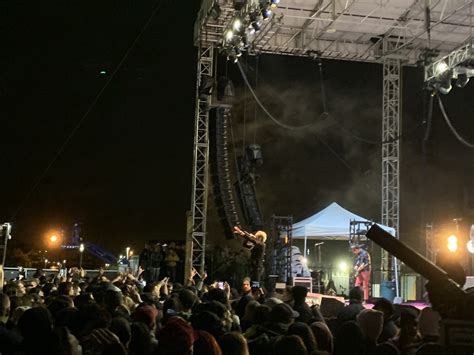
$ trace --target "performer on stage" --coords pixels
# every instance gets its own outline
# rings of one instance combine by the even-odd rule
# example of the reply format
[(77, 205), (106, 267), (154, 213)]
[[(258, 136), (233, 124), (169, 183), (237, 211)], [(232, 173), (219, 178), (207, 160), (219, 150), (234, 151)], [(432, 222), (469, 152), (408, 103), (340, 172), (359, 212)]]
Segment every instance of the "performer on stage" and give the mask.
[(369, 297), (370, 272), (371, 268), (371, 261), (369, 253), (363, 249), (357, 243), (351, 246), (352, 251), (356, 256), (354, 261), (355, 281), (355, 286), (362, 286), (365, 302)]
[(244, 247), (245, 247), (251, 250), (250, 263), (251, 273), (251, 277), (252, 281), (257, 281), (259, 282), (263, 273), (264, 266), (265, 242), (267, 238), (266, 233), (262, 231), (258, 231), (254, 234), (242, 230), (238, 227), (234, 227), (234, 234), (238, 235), (244, 238)]

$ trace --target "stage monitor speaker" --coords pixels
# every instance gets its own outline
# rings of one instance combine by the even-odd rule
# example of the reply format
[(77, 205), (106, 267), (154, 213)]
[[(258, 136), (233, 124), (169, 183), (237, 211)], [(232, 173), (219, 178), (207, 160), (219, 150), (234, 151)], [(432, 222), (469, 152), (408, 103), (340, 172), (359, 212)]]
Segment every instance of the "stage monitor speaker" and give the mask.
[(323, 295), (321, 300), (320, 309), (322, 315), (326, 318), (330, 318), (337, 317), (337, 314), (345, 307), (344, 303), (334, 298), (328, 297), (327, 297)]
[(303, 286), (307, 287), (309, 293), (312, 293), (312, 278), (310, 277), (294, 277), (293, 280), (293, 286), (299, 285), (297, 286)]

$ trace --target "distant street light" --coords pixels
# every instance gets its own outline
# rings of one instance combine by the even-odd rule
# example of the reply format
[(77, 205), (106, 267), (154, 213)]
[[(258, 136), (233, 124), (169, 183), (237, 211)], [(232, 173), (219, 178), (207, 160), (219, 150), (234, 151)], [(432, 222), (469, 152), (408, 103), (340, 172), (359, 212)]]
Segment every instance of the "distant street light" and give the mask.
[(130, 253), (130, 247), (126, 247), (126, 259), (129, 259)]
[(83, 243), (81, 243), (79, 247), (80, 255), (79, 267), (82, 268), (83, 257), (83, 253), (85, 248)]
[(52, 243), (56, 243), (58, 239), (56, 235), (52, 235), (51, 237), (50, 235), (50, 240)]

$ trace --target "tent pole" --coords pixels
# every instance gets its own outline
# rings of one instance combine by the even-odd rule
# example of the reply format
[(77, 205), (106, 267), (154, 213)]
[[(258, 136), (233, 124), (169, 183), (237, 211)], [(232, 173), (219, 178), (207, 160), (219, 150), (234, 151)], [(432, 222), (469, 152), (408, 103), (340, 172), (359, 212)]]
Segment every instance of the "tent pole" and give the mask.
[(306, 260), (307, 260), (307, 236), (305, 233), (304, 242), (304, 251), (303, 255)]

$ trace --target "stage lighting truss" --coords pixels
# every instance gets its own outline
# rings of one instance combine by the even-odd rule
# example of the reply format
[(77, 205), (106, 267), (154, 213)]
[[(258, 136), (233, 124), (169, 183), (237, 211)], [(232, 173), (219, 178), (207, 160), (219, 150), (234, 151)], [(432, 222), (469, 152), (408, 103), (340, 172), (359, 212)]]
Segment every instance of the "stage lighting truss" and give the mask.
[(464, 87), (472, 76), (474, 76), (474, 52), (472, 43), (468, 43), (453, 51), (446, 56), (436, 61), (425, 66), (425, 83), (428, 88), (434, 89), (443, 94), (448, 94), (452, 88), (452, 80), (455, 80), (456, 87)]
[(251, 46), (258, 32), (261, 28), (264, 22), (270, 19), (273, 13), (272, 10), (277, 7), (280, 0), (248, 0), (246, 4), (236, 10), (228, 26), (225, 30), (221, 42), (221, 51), (227, 55), (227, 59), (237, 62), (242, 53)]

